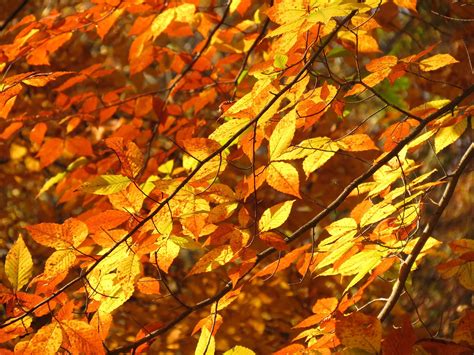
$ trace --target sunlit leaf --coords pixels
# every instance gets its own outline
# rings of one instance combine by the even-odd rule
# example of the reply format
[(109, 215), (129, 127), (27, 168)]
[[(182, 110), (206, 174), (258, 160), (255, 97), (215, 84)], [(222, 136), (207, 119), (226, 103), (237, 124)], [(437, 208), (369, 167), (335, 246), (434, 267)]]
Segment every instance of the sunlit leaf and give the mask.
[(288, 114), (283, 117), (277, 124), (270, 138), (269, 146), (270, 158), (272, 160), (276, 160), (289, 147), (292, 140), (295, 132), (296, 116), (296, 111), (293, 110)]
[(424, 71), (433, 71), (441, 68), (451, 64), (452, 64), (460, 62), (451, 56), (452, 55), (446, 54), (437, 54), (433, 56), (423, 60), (420, 63), (420, 69)]
[(259, 228), (262, 232), (277, 228), (281, 226), (288, 218), (290, 214), (293, 204), (295, 200), (290, 200), (278, 204), (264, 211), (259, 221)]
[(127, 188), (131, 181), (127, 176), (119, 175), (102, 175), (97, 177), (90, 181), (86, 182), (81, 185), (80, 190), (89, 193), (100, 195), (108, 195), (119, 192)]
[(56, 322), (44, 326), (35, 333), (28, 341), (24, 341), (19, 343), (15, 346), (15, 353), (29, 355), (34, 355), (39, 353), (47, 355), (52, 355), (56, 354), (60, 347), (63, 339), (61, 326)]
[(381, 346), (382, 332), (382, 327), (380, 322), (376, 317), (368, 316), (360, 312), (354, 312), (347, 316), (339, 317), (336, 323), (336, 334), (343, 345), (350, 348), (354, 348), (364, 350), (370, 353), (375, 353), (379, 351)]
[(9, 251), (6, 257), (5, 264), (5, 272), (9, 281), (13, 288), (13, 290), (17, 291), (27, 284), (32, 274), (33, 261), (30, 253), (24, 242), (22, 237), (20, 235)]
[(467, 127), (467, 119), (465, 118), (460, 121), (454, 125), (442, 128), (437, 132), (434, 139), (435, 143), (435, 152), (438, 153), (448, 146), (456, 141), (463, 134)]
[(267, 183), (275, 189), (275, 190), (301, 198), (299, 190), (299, 176), (297, 171), (291, 164), (284, 162), (272, 162), (267, 169), (267, 173), (266, 178)]

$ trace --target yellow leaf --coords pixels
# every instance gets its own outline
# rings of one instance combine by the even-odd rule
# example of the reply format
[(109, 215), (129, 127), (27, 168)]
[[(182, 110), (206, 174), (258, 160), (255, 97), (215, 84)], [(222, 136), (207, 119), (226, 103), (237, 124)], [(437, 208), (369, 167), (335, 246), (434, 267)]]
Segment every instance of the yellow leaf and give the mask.
[(72, 250), (68, 249), (64, 250), (58, 250), (51, 254), (49, 258), (47, 259), (44, 272), (48, 277), (53, 278), (59, 274), (68, 270), (74, 263), (76, 259), (76, 256)]
[(199, 260), (190, 271), (187, 276), (200, 273), (209, 272), (227, 263), (234, 257), (234, 253), (230, 245), (223, 245), (215, 248), (210, 251), (199, 259)]
[(224, 123), (217, 128), (213, 133), (209, 135), (209, 139), (215, 140), (217, 142), (222, 145), (224, 144), (240, 130), (246, 125), (247, 125), (250, 120), (246, 118), (240, 119), (232, 119)]
[(267, 231), (273, 229), (280, 227), (288, 218), (290, 214), (293, 204), (295, 200), (290, 200), (278, 204), (264, 211), (260, 219), (259, 224), (259, 228), (261, 232)]
[(345, 288), (344, 293), (348, 290), (364, 277), (368, 273), (378, 265), (382, 261), (383, 254), (376, 250), (366, 250), (368, 251), (363, 251), (356, 254), (347, 260), (337, 269), (337, 273), (344, 276), (349, 275), (356, 275)]
[(6, 275), (12, 286), (14, 291), (18, 291), (27, 284), (31, 276), (33, 264), (32, 260), (31, 255), (23, 240), (20, 235), (17, 240), (9, 251), (6, 257), (5, 264), (5, 271)]
[(164, 237), (169, 237), (171, 234), (173, 226), (173, 221), (172, 217), (171, 212), (168, 208), (164, 207), (155, 215), (152, 220), (154, 222), (150, 224), (153, 229), (153, 233), (157, 233)]
[(127, 257), (120, 260), (117, 266), (116, 275), (116, 280), (121, 284), (129, 286), (134, 289), (134, 284), (137, 277), (139, 276), (141, 263), (140, 264), (139, 256), (134, 252), (130, 250)]
[(243, 346), (238, 345), (236, 346), (235, 346), (231, 349), (225, 352), (224, 355), (255, 355), (255, 352), (248, 348)]
[(306, 157), (311, 154), (316, 150), (324, 146), (329, 143), (331, 139), (327, 137), (318, 137), (305, 140), (298, 144), (294, 146), (289, 147), (279, 158), (279, 160), (290, 160), (301, 159)]
[(111, 313), (116, 309), (121, 306), (133, 295), (134, 291), (133, 285), (125, 284), (116, 284), (109, 288), (108, 288), (103, 291), (106, 296), (102, 298), (101, 303), (98, 310), (103, 313)]
[(394, 0), (394, 2), (397, 6), (402, 7), (404, 7), (415, 12), (416, 14), (417, 10), (416, 7), (417, 1), (415, 0)]
[(311, 154), (304, 159), (303, 164), (303, 169), (307, 176), (319, 168), (327, 162), (330, 158), (334, 156), (339, 149), (339, 145), (334, 142), (328, 142), (328, 143), (317, 149)]
[(423, 71), (433, 71), (439, 69), (443, 67), (452, 64), (460, 62), (451, 56), (452, 55), (446, 54), (438, 54), (426, 59), (425, 59), (420, 62), (420, 69)]
[(435, 136), (434, 140), (435, 146), (435, 152), (438, 153), (451, 144), (458, 140), (462, 134), (463, 134), (467, 127), (467, 118), (464, 119), (452, 126), (446, 127), (440, 129)]
[(195, 350), (195, 355), (214, 355), (215, 351), (215, 339), (208, 328), (204, 326), (201, 330), (201, 332), (198, 343)]
[(100, 195), (107, 195), (115, 193), (123, 190), (128, 187), (131, 181), (128, 177), (121, 175), (101, 175), (81, 185), (80, 190), (89, 193)]
[(168, 273), (168, 271), (175, 258), (179, 255), (180, 246), (175, 243), (172, 239), (166, 238), (159, 243), (159, 248), (157, 252), (157, 261), (160, 268), (166, 273)]
[(322, 240), (320, 244), (319, 243), (320, 248), (330, 245), (335, 242), (339, 243), (340, 238), (344, 237), (344, 240), (349, 240), (357, 235), (358, 229), (357, 222), (352, 218), (342, 218), (342, 219), (335, 221), (325, 228), (331, 236)]
[(292, 111), (283, 117), (277, 124), (270, 138), (269, 145), (270, 160), (275, 160), (289, 147), (292, 140), (294, 136), (296, 127), (296, 110), (292, 110)]
[(174, 21), (183, 22), (187, 22), (191, 20), (195, 11), (195, 6), (192, 4), (184, 4), (173, 8), (169, 8), (158, 15), (153, 21), (151, 27), (151, 31), (153, 35), (153, 39), (156, 39), (162, 32), (166, 30), (169, 25)]
[(380, 221), (385, 218), (389, 216), (396, 211), (396, 208), (392, 205), (385, 202), (381, 202), (369, 208), (361, 218), (360, 226), (363, 227)]
[(34, 336), (27, 341), (22, 342), (18, 343), (15, 347), (15, 354), (30, 355), (42, 354), (47, 355), (53, 355), (57, 353), (62, 342), (62, 332), (61, 328), (57, 322), (46, 325), (39, 329)]
[(269, 185), (275, 189), (275, 190), (301, 198), (299, 191), (299, 178), (297, 170), (291, 164), (284, 162), (272, 162), (267, 169), (266, 181)]

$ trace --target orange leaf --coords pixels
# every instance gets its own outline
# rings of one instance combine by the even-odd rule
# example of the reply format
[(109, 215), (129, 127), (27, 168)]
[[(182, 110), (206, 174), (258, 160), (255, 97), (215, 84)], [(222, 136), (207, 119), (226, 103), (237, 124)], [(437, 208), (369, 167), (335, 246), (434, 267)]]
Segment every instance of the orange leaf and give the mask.
[(356, 134), (347, 136), (340, 140), (343, 144), (347, 146), (347, 147), (340, 148), (347, 151), (361, 151), (374, 150), (378, 150), (377, 147), (369, 136), (365, 134)]
[(101, 339), (97, 331), (89, 324), (85, 322), (77, 320), (69, 320), (61, 323), (63, 330), (69, 341), (67, 348), (72, 354), (105, 354)]
[(284, 162), (272, 162), (267, 169), (266, 180), (268, 184), (278, 191), (295, 196), (301, 198), (299, 191), (299, 176), (297, 170), (291, 164)]
[(88, 234), (88, 229), (86, 223), (74, 218), (68, 218), (63, 224), (45, 223), (38, 224), (25, 227), (37, 243), (57, 249), (76, 247), (80, 245), (84, 241)]
[(267, 275), (270, 275), (287, 268), (312, 245), (308, 244), (293, 250), (277, 260), (271, 263), (258, 272), (254, 277), (259, 277)]
[(382, 327), (380, 322), (376, 317), (368, 316), (359, 312), (354, 312), (347, 316), (339, 316), (336, 323), (336, 334), (342, 344), (349, 348), (355, 348), (365, 350), (372, 353), (380, 351), (382, 334)]
[(30, 52), (27, 58), (27, 62), (32, 65), (50, 65), (49, 56), (55, 52), (69, 40), (72, 36), (72, 32), (67, 32), (54, 36), (47, 40)]
[(60, 138), (50, 138), (42, 145), (37, 155), (40, 160), (41, 167), (45, 167), (51, 164), (55, 161), (62, 155), (64, 148), (64, 140)]
[(150, 295), (153, 294), (159, 294), (160, 292), (160, 285), (159, 281), (155, 278), (149, 277), (141, 277), (137, 282), (137, 286), (140, 292)]
[(114, 137), (106, 139), (106, 145), (113, 150), (116, 154), (120, 162), (123, 173), (128, 177), (132, 179), (140, 172), (143, 166), (144, 162), (144, 158), (142, 153), (138, 147), (133, 141), (125, 142), (122, 137)]
[(43, 141), (45, 134), (47, 130), (47, 125), (43, 122), (41, 122), (36, 124), (30, 132), (29, 136), (31, 141), (40, 146)]

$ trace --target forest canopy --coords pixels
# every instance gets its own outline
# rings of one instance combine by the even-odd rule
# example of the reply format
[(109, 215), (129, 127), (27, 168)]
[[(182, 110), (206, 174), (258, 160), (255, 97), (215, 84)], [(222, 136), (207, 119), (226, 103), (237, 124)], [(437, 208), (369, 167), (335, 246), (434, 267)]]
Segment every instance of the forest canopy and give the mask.
[(0, 247), (1, 353), (30, 354), (259, 354), (472, 354), (474, 350), (474, 312), (473, 169), (472, 116), (474, 112), (474, 6), (470, 1), (426, 0), (171, 0), (21, 0), (0, 3)]

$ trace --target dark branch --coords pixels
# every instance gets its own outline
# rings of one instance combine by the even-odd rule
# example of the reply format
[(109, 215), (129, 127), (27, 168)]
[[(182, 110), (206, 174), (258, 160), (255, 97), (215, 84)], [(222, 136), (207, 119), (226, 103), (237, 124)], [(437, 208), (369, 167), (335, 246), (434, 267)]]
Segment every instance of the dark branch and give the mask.
[(402, 263), (397, 280), (392, 289), (392, 291), (385, 305), (378, 315), (378, 317), (382, 322), (386, 319), (397, 302), (404, 288), (407, 279), (411, 271), (413, 265), (428, 239), (431, 235), (441, 216), (453, 194), (459, 179), (462, 173), (468, 164), (470, 159), (474, 156), (474, 142), (470, 146), (463, 155), (456, 169), (452, 175), (450, 182), (448, 183), (440, 200), (437, 208), (435, 212), (428, 222), (410, 255), (409, 254)]

